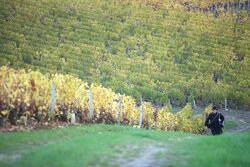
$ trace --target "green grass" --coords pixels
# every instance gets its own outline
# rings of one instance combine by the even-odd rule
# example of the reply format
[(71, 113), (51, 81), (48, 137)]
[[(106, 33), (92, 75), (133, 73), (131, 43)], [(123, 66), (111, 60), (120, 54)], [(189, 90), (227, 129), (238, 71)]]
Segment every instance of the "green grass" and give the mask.
[(225, 122), (224, 129), (227, 130), (238, 126), (238, 123), (234, 120), (228, 120), (226, 121)]
[(88, 126), (84, 125), (78, 127), (72, 126), (72, 127), (47, 130), (42, 130), (27, 132), (5, 133), (0, 133), (0, 166), (34, 166), (38, 167), (49, 166), (118, 166), (118, 162), (114, 161), (121, 155), (123, 159), (128, 160), (141, 155), (148, 145), (159, 145), (167, 150), (162, 152), (155, 157), (162, 160), (162, 166), (247, 166), (250, 164), (249, 156), (250, 144), (250, 132), (234, 134), (226, 134), (219, 136), (204, 136), (178, 132), (168, 132), (148, 130), (133, 128), (126, 126), (102, 125), (94, 125)]
[(250, 139), (250, 135), (248, 131), (248, 133), (234, 134), (228, 134), (220, 136), (203, 136), (193, 140), (188, 140), (183, 142), (179, 142), (178, 145), (173, 146), (175, 154), (176, 159), (180, 159), (180, 161), (173, 162), (174, 166), (180, 166), (180, 164), (186, 163), (186, 166), (215, 166), (213, 167), (220, 166), (249, 166), (250, 163), (249, 158), (250, 153), (246, 150), (249, 150)]

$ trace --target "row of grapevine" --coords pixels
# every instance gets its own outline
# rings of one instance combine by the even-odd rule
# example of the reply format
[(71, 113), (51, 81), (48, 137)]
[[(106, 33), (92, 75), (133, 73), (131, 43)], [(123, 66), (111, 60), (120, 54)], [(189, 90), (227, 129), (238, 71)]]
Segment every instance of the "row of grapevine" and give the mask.
[[(68, 121), (70, 113), (79, 114), (80, 122), (91, 123), (113, 123), (117, 122), (117, 111), (119, 110), (117, 100), (121, 98), (121, 115), (120, 119), (122, 124), (137, 125), (139, 124), (140, 109), (136, 107), (136, 103), (134, 99), (128, 96), (117, 94), (106, 88), (92, 84), (90, 86), (85, 82), (77, 78), (70, 75), (63, 75), (59, 74), (49, 75), (44, 75), (39, 72), (35, 71), (16, 70), (6, 67), (0, 67), (0, 116), (1, 124), (9, 120), (14, 126), (21, 117), (25, 117), (27, 122), (24, 124), (29, 124), (30, 119), (36, 119), (37, 121), (42, 123), (52, 121)], [(192, 116), (192, 108), (189, 104), (176, 114), (173, 114), (168, 106), (161, 109), (155, 109), (150, 102), (142, 102), (141, 106), (143, 109), (143, 123), (142, 127), (166, 130), (179, 130), (187, 132), (200, 133), (203, 131), (203, 125), (204, 115)], [(56, 88), (55, 105), (52, 113), (51, 104), (51, 88), (52, 82)], [(90, 105), (89, 100), (91, 90), (93, 97), (93, 117), (89, 117)]]
[(163, 104), (170, 98), (173, 105), (183, 106), (189, 97), (193, 97), (202, 105), (206, 105), (212, 102), (220, 103), (226, 98), (230, 100), (230, 107), (243, 107), (248, 108), (250, 104), (248, 99), (249, 93), (245, 91), (249, 89), (249, 78), (246, 74), (249, 70), (249, 55), (250, 51), (249, 44), (249, 12), (244, 10), (236, 13), (228, 12), (217, 18), (210, 13), (187, 11), (179, 4), (187, 2), (192, 4), (205, 6), (223, 1), (190, 0), (172, 1), (147, 0), (125, 1), (101, 1), (97, 0), (89, 1), (66, 0), (62, 3), (61, 1), (44, 1), (34, 2), (30, 0), (24, 1), (2, 0), (0, 7), (0, 66), (7, 65), (11, 67), (38, 70), (44, 73), (57, 73), (74, 75), (86, 81), (102, 85), (122, 94), (133, 96), (138, 101), (141, 96), (152, 103)]

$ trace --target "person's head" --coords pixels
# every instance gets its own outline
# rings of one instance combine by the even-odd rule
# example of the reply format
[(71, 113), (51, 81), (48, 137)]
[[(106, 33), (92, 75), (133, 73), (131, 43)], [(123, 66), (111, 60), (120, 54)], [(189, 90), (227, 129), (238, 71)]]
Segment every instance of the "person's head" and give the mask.
[(218, 110), (219, 109), (215, 106), (213, 106), (212, 109), (213, 112), (217, 112)]

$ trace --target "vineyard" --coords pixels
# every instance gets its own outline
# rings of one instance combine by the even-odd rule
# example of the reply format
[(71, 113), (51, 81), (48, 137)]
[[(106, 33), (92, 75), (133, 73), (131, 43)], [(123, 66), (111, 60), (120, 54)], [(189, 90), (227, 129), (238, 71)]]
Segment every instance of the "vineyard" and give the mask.
[[(141, 98), (150, 103), (142, 102), (145, 106), (145, 126), (152, 127), (156, 118), (152, 117), (154, 111), (151, 104), (165, 106), (168, 100), (172, 105), (183, 107), (194, 100), (201, 106), (207, 106), (212, 103), (222, 105), (227, 98), (228, 107), (249, 109), (250, 105), (250, 66), (249, 62), (250, 48), (250, 27), (249, 14), (250, 4), (249, 0), (179, 0), (175, 1), (169, 0), (69, 0), (59, 1), (43, 0), (39, 1), (25, 0), (20, 1), (12, 0), (0, 0), (0, 56), (1, 76), (1, 112), (7, 110), (11, 119), (23, 115), (33, 116), (38, 120), (49, 119), (50, 101), (50, 91), (52, 82), (56, 84), (57, 93), (55, 110), (56, 118), (67, 120), (67, 113), (80, 111), (86, 114), (80, 118), (82, 122), (88, 122), (87, 117), (89, 107), (88, 97), (86, 93), (91, 87), (94, 97), (95, 117), (92, 121), (102, 122), (108, 118), (113, 123), (115, 119), (113, 100), (121, 94), (123, 99), (122, 120), (131, 124), (138, 122), (139, 112), (134, 106), (139, 103)], [(165, 125), (161, 119), (168, 119), (173, 117), (180, 121), (179, 116), (160, 110), (157, 111), (160, 123), (156, 125), (163, 129), (189, 129), (189, 127), (177, 127), (175, 123)], [(26, 73), (21, 69), (32, 70)], [(18, 70), (10, 69), (2, 66), (7, 66)], [(187, 122), (196, 120), (189, 118)], [(59, 116), (62, 111), (64, 118)]]
[(179, 167), (222, 167), (250, 167), (250, 131), (250, 0), (0, 0), (0, 167), (25, 167), (29, 166), (42, 167), (110, 167), (114, 166), (125, 167), (160, 167), (164, 166)]
[[(118, 111), (120, 112), (119, 121), (125, 125), (131, 125), (139, 127), (140, 108), (143, 110), (142, 121), (141, 127), (166, 130), (191, 132), (196, 133), (202, 133), (204, 129), (203, 125), (205, 116), (204, 114), (196, 115), (192, 115), (192, 107), (189, 103), (179, 112), (175, 114), (171, 112), (171, 106), (166, 106), (160, 109), (154, 108), (152, 104), (148, 102), (142, 102), (139, 109), (136, 105), (135, 101), (132, 97), (114, 93), (109, 89), (99, 86), (93, 84), (88, 87), (88, 84), (75, 77), (68, 75), (55, 74), (51, 75), (44, 75), (36, 71), (15, 70), (7, 67), (2, 67), (0, 70), (0, 120), (3, 127), (8, 121), (13, 125), (25, 125), (30, 124), (35, 121), (41, 124), (47, 124), (53, 121), (63, 121), (67, 122), (72, 119), (71, 115), (76, 114), (78, 123), (104, 123), (111, 124), (118, 123)], [(56, 88), (55, 105), (52, 110), (51, 89), (52, 83), (54, 83)], [(90, 99), (89, 92), (91, 91), (93, 95), (93, 116), (90, 118)], [(211, 105), (206, 109), (205, 113), (211, 112)], [(122, 101), (120, 111), (117, 99)]]

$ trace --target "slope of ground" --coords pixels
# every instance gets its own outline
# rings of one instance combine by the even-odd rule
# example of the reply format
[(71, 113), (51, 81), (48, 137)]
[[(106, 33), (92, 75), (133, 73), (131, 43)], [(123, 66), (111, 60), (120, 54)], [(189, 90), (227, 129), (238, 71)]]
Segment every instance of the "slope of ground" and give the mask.
[(225, 115), (226, 123), (225, 131), (228, 132), (239, 132), (250, 131), (250, 111), (232, 110), (228, 110), (230, 111), (223, 111), (222, 114)]
[(0, 133), (0, 166), (38, 166), (36, 167), (48, 166), (101, 166), (190, 166), (194, 167), (199, 166), (248, 166), (250, 163), (249, 158), (250, 132), (225, 134), (220, 136), (205, 136), (176, 132), (165, 132), (146, 130), (121, 126), (96, 125), (90, 126), (78, 126), (48, 130), (43, 130), (27, 132), (7, 133)]
[[(145, 100), (162, 104), (169, 98), (172, 104), (182, 105), (195, 99), (203, 104), (207, 104), (212, 102), (221, 103), (227, 98), (230, 106), (249, 107), (249, 87), (250, 79), (248, 74), (250, 49), (249, 50), (250, 28), (248, 4), (242, 1), (243, 6), (233, 7), (230, 2), (229, 8), (224, 9), (218, 1), (201, 1), (201, 9), (197, 1), (170, 1), (166, 0), (160, 1), (151, 0), (145, 1), (122, 1), (110, 0), (106, 1), (94, 0), (73, 0), (57, 1), (45, 0), (36, 2), (31, 0), (20, 1), (10, 0), (1, 0), (0, 5), (0, 65), (6, 65), (16, 68), (23, 68), (37, 70), (50, 73), (69, 73), (77, 76), (89, 82), (97, 82), (118, 92), (133, 96), (139, 100), (142, 96)], [(207, 11), (203, 11), (204, 8), (212, 8)]]

